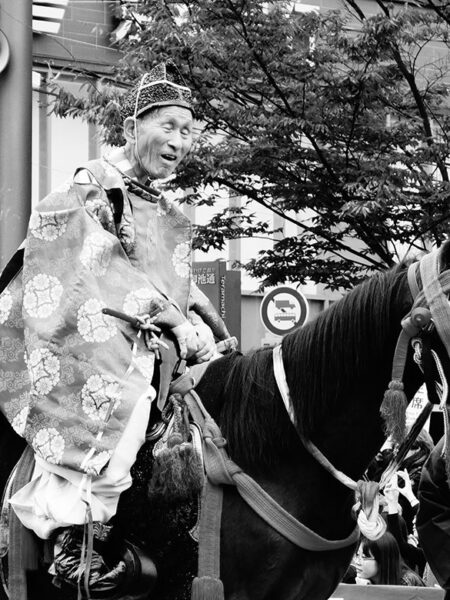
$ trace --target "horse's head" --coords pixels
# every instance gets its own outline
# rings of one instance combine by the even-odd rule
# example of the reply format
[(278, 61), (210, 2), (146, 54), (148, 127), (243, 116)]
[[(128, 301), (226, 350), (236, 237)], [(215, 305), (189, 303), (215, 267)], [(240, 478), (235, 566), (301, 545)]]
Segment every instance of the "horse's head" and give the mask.
[[(450, 374), (450, 240), (440, 248), (422, 257), (422, 259), (410, 265), (408, 269), (408, 281), (413, 301), (411, 309), (402, 319), (402, 328), (397, 343), (393, 360), (392, 377), (381, 407), (388, 431), (397, 442), (403, 440), (405, 429), (405, 412), (407, 400), (403, 390), (403, 379), (409, 348), (412, 347), (415, 361), (421, 369), (427, 388), (429, 403), (440, 404), (444, 417), (446, 439), (449, 435), (448, 418), (448, 382)], [(423, 421), (432, 408), (428, 403), (423, 412)]]

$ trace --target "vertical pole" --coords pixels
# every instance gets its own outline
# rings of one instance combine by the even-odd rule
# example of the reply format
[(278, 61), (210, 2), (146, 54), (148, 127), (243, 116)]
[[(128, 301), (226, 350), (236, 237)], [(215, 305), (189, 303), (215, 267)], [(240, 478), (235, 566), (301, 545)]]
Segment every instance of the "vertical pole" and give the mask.
[[(240, 267), (235, 267), (234, 264), (242, 260), (242, 243), (240, 238), (238, 238), (229, 240), (229, 253), (228, 251), (230, 268), (232, 270), (240, 270)], [(232, 196), (229, 201), (230, 208), (241, 208), (242, 204), (242, 197)]]
[(39, 159), (39, 201), (50, 193), (51, 186), (51, 121), (48, 112), (47, 80), (46, 75), (41, 75), (39, 97), (39, 149), (38, 153)]
[(95, 124), (88, 122), (88, 160), (98, 159), (100, 153), (97, 128)]
[(2, 269), (25, 237), (31, 206), (31, 139), (32, 73), (32, 0), (0, 0), (0, 29), (7, 38), (11, 52), (8, 64), (0, 74), (0, 269)]

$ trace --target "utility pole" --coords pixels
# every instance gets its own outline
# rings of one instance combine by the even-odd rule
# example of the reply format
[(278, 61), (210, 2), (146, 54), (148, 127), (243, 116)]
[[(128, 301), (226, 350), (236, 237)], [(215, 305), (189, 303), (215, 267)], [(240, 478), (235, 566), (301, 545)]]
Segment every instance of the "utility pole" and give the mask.
[(31, 208), (31, 159), (32, 109), (32, 0), (0, 0), (0, 269), (3, 269), (25, 237)]

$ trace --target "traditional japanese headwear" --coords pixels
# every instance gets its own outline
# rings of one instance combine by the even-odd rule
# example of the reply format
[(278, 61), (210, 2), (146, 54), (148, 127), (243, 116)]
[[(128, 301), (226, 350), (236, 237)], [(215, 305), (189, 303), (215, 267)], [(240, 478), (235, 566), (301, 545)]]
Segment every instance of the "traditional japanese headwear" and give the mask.
[(173, 62), (170, 60), (165, 63), (161, 63), (155, 67), (148, 73), (144, 74), (136, 85), (122, 97), (121, 114), (123, 121), (128, 117), (139, 117), (152, 108), (163, 106), (180, 106), (188, 109), (194, 114), (192, 102), (191, 90), (187, 86), (178, 69)]

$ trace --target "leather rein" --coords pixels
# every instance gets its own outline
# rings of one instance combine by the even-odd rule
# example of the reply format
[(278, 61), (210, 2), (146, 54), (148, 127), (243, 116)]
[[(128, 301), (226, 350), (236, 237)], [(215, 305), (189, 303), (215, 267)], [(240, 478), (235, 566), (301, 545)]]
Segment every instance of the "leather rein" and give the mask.
[[(393, 359), (392, 381), (402, 381), (409, 343), (415, 348), (415, 359), (423, 372), (420, 358), (421, 342), (420, 337), (427, 334), (435, 327), (450, 357), (450, 327), (448, 294), (450, 290), (450, 270), (440, 273), (440, 262), (442, 247), (434, 252), (426, 255), (419, 261), (412, 263), (408, 268), (408, 283), (413, 302), (410, 312), (401, 321), (402, 328), (397, 343)], [(357, 482), (335, 467), (313, 442), (307, 439), (297, 430), (295, 417), (284, 367), (281, 344), (273, 348), (273, 367), (276, 382), (288, 415), (304, 446), (320, 465), (338, 481), (350, 489), (356, 491), (358, 487)], [(400, 445), (395, 457), (381, 475), (380, 490), (384, 487), (393, 472), (414, 442), (431, 411), (432, 405), (429, 401), (417, 418), (409, 433)], [(437, 385), (437, 392), (444, 415), (447, 437), (450, 430), (448, 414), (444, 408), (447, 398), (445, 381), (438, 357), (435, 352), (433, 356), (441, 381)]]

